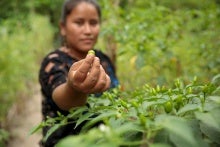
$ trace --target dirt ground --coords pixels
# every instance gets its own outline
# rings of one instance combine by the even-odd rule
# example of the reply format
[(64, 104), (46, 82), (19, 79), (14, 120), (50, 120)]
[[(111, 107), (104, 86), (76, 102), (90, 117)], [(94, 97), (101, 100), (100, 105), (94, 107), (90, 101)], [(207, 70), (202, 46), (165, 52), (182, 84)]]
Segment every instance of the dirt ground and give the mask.
[(32, 135), (29, 135), (29, 131), (35, 126), (41, 122), (41, 95), (39, 87), (37, 87), (34, 91), (33, 95), (32, 97), (26, 98), (17, 104), (14, 105), (11, 109), (8, 115), (8, 123), (10, 134), (12, 134), (12, 136), (7, 147), (39, 147), (39, 142), (41, 138), (41, 132), (38, 132)]

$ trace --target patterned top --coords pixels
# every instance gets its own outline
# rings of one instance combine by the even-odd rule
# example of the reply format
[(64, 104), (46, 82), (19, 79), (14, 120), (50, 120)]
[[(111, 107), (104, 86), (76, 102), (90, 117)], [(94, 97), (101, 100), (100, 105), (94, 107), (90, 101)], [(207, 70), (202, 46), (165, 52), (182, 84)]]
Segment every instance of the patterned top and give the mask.
[[(67, 79), (68, 72), (72, 64), (78, 60), (74, 59), (67, 54), (57, 49), (57, 50), (54, 51), (50, 53), (44, 58), (42, 63), (41, 66), (39, 74), (39, 81), (41, 86), (41, 90), (43, 95), (42, 105), (42, 109), (43, 119), (45, 120), (47, 116), (52, 117), (56, 117), (57, 115), (57, 111), (61, 112), (62, 114), (66, 115), (69, 113), (66, 111), (64, 111), (60, 109), (59, 108), (52, 99), (52, 91), (58, 86), (66, 82), (66, 77)], [(106, 72), (109, 76), (111, 80), (111, 86), (109, 87), (113, 88), (116, 87), (119, 83), (115, 73), (115, 69), (109, 58), (104, 54), (101, 51), (95, 50), (95, 55), (99, 58), (102, 65)], [(69, 134), (77, 134), (76, 130), (73, 130), (73, 132), (69, 132), (70, 128), (65, 128), (59, 130), (49, 137), (46, 143), (42, 144), (42, 146), (53, 146), (59, 139), (68, 135)], [(49, 128), (45, 127), (43, 130), (43, 135), (45, 135)], [(97, 96), (100, 95), (99, 93)]]

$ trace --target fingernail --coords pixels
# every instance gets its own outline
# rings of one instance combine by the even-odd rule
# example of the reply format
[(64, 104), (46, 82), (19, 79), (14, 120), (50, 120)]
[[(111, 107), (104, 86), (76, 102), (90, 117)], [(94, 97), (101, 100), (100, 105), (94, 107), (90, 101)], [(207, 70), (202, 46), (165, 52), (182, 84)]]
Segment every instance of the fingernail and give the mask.
[(100, 61), (101, 60), (97, 57), (95, 57), (95, 61), (96, 59), (99, 63)]

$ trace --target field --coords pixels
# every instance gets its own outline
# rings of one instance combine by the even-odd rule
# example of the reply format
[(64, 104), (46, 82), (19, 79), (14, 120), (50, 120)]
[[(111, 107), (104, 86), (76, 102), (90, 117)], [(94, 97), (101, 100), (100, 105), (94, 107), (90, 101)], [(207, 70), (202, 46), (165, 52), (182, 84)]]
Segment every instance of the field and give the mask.
[[(110, 56), (117, 69), (117, 75), (120, 80), (120, 87), (103, 95), (103, 99), (97, 100), (98, 105), (94, 105), (91, 97), (90, 102), (93, 107), (89, 109), (84, 107), (73, 112), (72, 117), (77, 118), (79, 123), (84, 120), (89, 120), (87, 126), (82, 134), (77, 137), (69, 139), (71, 143), (76, 143), (86, 137), (92, 138), (86, 143), (114, 146), (124, 145), (131, 146), (150, 145), (154, 146), (156, 142), (168, 145), (182, 146), (185, 142), (190, 146), (219, 146), (220, 123), (219, 118), (215, 116), (219, 114), (220, 98), (219, 86), (220, 80), (220, 41), (220, 5), (218, 0), (185, 0), (184, 2), (167, 0), (161, 1), (157, 0), (153, 1), (141, 0), (136, 1), (118, 0), (113, 1), (105, 0), (99, 0), (103, 11), (102, 30), (96, 48), (100, 49)], [(56, 0), (52, 3), (48, 0), (30, 3), (29, 1), (9, 1), (3, 0), (0, 4), (5, 6), (0, 11), (0, 46), (1, 50), (0, 61), (0, 145), (7, 141), (9, 135), (6, 128), (6, 118), (8, 111), (14, 103), (21, 102), (23, 98), (32, 96), (32, 90), (38, 82), (38, 70), (43, 56), (51, 50), (59, 46), (58, 30), (57, 26), (61, 1)], [(81, 110), (88, 110), (92, 114), (95, 110), (100, 117), (93, 120), (86, 116), (81, 117)], [(105, 121), (104, 125), (97, 129), (87, 129), (96, 121)], [(93, 137), (95, 132), (106, 136), (102, 139)], [(8, 8), (13, 10), (9, 13), (5, 13)], [(197, 126), (196, 130), (192, 130), (193, 125)], [(135, 140), (130, 143), (128, 139)], [(131, 137), (127, 134), (131, 131)], [(61, 142), (60, 146), (64, 146)], [(134, 130), (127, 129), (134, 128)]]

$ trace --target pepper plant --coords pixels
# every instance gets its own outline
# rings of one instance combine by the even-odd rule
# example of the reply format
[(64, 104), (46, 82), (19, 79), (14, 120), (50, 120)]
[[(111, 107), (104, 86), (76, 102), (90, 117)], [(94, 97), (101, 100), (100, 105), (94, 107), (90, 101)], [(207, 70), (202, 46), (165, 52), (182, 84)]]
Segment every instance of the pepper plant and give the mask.
[[(121, 91), (119, 87), (104, 93), (101, 97), (97, 98), (91, 96), (88, 101), (90, 107), (86, 106), (70, 110), (70, 114), (66, 116), (60, 115), (56, 118), (49, 118), (33, 129), (32, 134), (44, 126), (53, 126), (44, 139), (49, 137), (51, 133), (60, 127), (69, 123), (76, 123), (76, 127), (81, 124), (85, 123), (79, 135), (66, 137), (57, 144), (57, 147), (61, 147), (72, 146), (72, 145), (90, 147), (107, 146), (111, 147), (126, 146), (150, 146), (154, 147), (159, 146), (175, 146), (179, 147), (186, 146), (201, 147), (216, 146), (220, 145), (220, 90), (219, 83), (220, 75), (217, 75), (212, 81), (206, 84), (199, 84), (196, 78), (188, 84), (184, 84), (180, 79), (175, 80), (173, 87), (169, 88), (164, 86), (160, 86), (152, 87), (147, 84), (132, 91), (127, 92)], [(72, 122), (67, 120), (76, 120)], [(97, 127), (93, 126), (98, 123)]]

